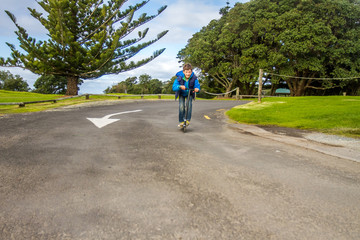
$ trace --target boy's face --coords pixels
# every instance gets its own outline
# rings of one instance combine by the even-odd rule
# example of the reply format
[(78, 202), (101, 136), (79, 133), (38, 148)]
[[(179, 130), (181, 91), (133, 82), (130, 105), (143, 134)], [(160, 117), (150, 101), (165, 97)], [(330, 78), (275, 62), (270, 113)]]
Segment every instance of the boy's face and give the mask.
[(185, 76), (186, 79), (190, 78), (191, 74), (192, 74), (192, 70), (190, 69), (188, 70), (183, 70), (183, 72)]

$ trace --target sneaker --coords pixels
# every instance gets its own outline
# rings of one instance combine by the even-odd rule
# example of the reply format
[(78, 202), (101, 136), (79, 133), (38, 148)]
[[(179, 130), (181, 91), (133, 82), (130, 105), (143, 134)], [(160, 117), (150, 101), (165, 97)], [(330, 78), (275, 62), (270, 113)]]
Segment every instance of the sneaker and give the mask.
[(186, 120), (186, 126), (190, 125), (190, 121)]
[(184, 122), (180, 122), (182, 123), (179, 123), (178, 127), (181, 128), (183, 128)]

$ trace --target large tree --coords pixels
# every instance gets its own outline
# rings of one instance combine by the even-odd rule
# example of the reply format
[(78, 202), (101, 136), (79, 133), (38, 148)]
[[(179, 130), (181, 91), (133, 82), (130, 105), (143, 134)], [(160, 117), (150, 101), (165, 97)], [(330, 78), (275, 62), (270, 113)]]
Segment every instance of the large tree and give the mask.
[(215, 83), (227, 91), (231, 90), (236, 82), (233, 78), (232, 70), (236, 63), (230, 53), (230, 49), (222, 47), (220, 38), (222, 29), (225, 23), (225, 19), (223, 18), (217, 20), (212, 20), (208, 25), (204, 27), (189, 40), (187, 45), (178, 54), (178, 58), (183, 62), (191, 63), (195, 67), (201, 70), (201, 74), (210, 81), (217, 82)]
[(278, 43), (279, 52), (284, 56), (287, 61), (278, 66), (278, 71), (284, 75), (296, 76), (298, 78), (286, 78), (292, 95), (297, 96), (304, 95), (308, 89), (326, 89), (340, 85), (337, 81), (325, 80), (318, 80), (315, 78), (344, 78), (357, 76), (360, 70), (360, 23), (358, 19), (360, 12), (360, 2), (356, 0), (329, 0), (307, 1), (294, 1), (286, 0), (287, 4), (294, 4), (293, 8), (283, 13), (277, 20), (277, 26), (279, 29), (279, 35), (275, 38)]
[[(273, 75), (265, 75), (274, 84), (285, 80), (293, 96), (305, 95), (306, 91), (339, 87), (345, 89), (348, 84), (360, 83), (356, 80), (348, 81), (318, 80), (314, 78), (343, 78), (357, 76), (360, 70), (360, 23), (358, 19), (360, 12), (360, 1), (354, 0), (253, 0), (244, 4), (238, 3), (218, 20), (214, 20), (191, 38), (186, 47), (179, 52), (179, 58), (183, 61), (189, 61), (202, 70), (205, 76), (211, 76), (224, 86), (225, 90), (229, 90), (235, 84), (240, 87), (242, 93), (249, 93), (254, 91), (260, 67)], [(284, 76), (295, 76), (290, 78)]]
[(165, 10), (166, 6), (161, 7), (155, 15), (148, 16), (145, 12), (135, 19), (134, 14), (146, 4), (149, 0), (127, 7), (124, 11), (121, 11), (127, 0), (110, 0), (106, 1), (100, 0), (42, 0), (38, 2), (45, 14), (29, 8), (31, 15), (39, 21), (48, 32), (49, 40), (43, 41), (38, 41), (34, 38), (29, 36), (26, 30), (17, 24), (15, 16), (11, 12), (5, 11), (17, 27), (16, 33), (23, 51), (17, 50), (14, 45), (7, 43), (12, 51), (11, 58), (5, 59), (0, 57), (0, 65), (25, 68), (37, 74), (46, 75), (63, 76), (67, 78), (67, 95), (77, 95), (80, 79), (93, 79), (108, 74), (116, 74), (136, 68), (147, 63), (162, 53), (166, 49), (156, 50), (152, 56), (135, 62), (127, 61), (144, 48), (155, 42), (165, 35), (167, 31), (161, 32), (155, 39), (141, 43), (147, 34), (149, 28), (138, 32), (137, 36), (130, 38), (128, 37), (135, 29), (151, 20)]

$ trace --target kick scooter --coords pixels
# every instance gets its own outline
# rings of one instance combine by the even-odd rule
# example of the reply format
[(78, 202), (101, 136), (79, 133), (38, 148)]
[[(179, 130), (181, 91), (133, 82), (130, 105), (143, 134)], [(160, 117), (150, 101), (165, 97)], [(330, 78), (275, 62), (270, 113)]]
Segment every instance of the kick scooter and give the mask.
[[(184, 122), (182, 128), (182, 129), (185, 134), (186, 130), (187, 125), (188, 127), (187, 120), (188, 116), (188, 112), (190, 101), (190, 96), (192, 91), (193, 93), (194, 89), (187, 89), (186, 87), (186, 90), (190, 90), (188, 92), (188, 94), (185, 105), (185, 113)], [(196, 94), (195, 95), (196, 97)], [(195, 98), (194, 99), (195, 101)]]

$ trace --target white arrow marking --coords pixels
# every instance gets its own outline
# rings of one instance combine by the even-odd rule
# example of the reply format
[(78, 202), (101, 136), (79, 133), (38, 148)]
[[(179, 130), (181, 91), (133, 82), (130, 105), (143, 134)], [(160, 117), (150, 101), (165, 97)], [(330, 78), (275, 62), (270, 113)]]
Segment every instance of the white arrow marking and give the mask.
[(86, 118), (93, 123), (96, 127), (101, 128), (115, 122), (121, 120), (119, 119), (108, 119), (113, 116), (118, 115), (129, 113), (139, 112), (143, 110), (135, 110), (133, 111), (128, 111), (107, 115), (101, 118)]

